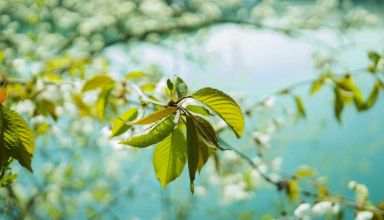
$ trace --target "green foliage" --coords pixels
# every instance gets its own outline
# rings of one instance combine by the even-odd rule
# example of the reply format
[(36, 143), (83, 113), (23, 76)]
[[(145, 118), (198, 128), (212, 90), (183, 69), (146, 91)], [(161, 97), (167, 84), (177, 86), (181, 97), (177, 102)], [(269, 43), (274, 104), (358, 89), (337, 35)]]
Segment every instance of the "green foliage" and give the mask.
[(122, 134), (126, 131), (132, 126), (125, 122), (127, 122), (135, 120), (138, 115), (138, 108), (134, 108), (130, 109), (125, 112), (113, 121), (111, 136), (112, 137), (118, 136)]
[(154, 151), (153, 158), (153, 166), (157, 177), (160, 182), (164, 188), (172, 181), (178, 177), (182, 172), (184, 168), (186, 161), (186, 141), (181, 129), (175, 128), (169, 136), (159, 143)]
[(297, 119), (300, 119), (305, 117), (306, 115), (304, 105), (302, 100), (300, 96), (294, 96), (294, 98), (297, 110)]
[(179, 98), (186, 96), (187, 96), (188, 92), (188, 87), (184, 81), (179, 77), (176, 77), (175, 82), (176, 91)]
[(334, 88), (334, 93), (335, 97), (334, 102), (334, 111), (336, 119), (340, 122), (341, 122), (341, 115), (344, 108), (345, 99), (340, 90), (336, 88)]
[(188, 166), (190, 181), (190, 189), (193, 194), (194, 191), (194, 185), (195, 175), (198, 167), (199, 157), (199, 143), (197, 130), (193, 121), (191, 118), (187, 117), (186, 128), (187, 126), (187, 148), (188, 162)]
[(205, 116), (207, 116), (212, 115), (207, 108), (203, 107), (204, 106), (192, 105), (188, 105), (186, 108), (188, 111), (199, 114)]
[(153, 113), (136, 121), (133, 122), (133, 124), (138, 125), (142, 125), (151, 124), (156, 122), (166, 117), (167, 117), (175, 112), (176, 112), (177, 108), (175, 107), (169, 107)]
[(191, 114), (190, 114), (189, 118), (190, 117), (194, 123), (200, 136), (201, 140), (208, 144), (213, 148), (220, 148), (218, 144), (218, 141), (216, 136), (215, 131), (211, 124), (206, 120), (204, 118), (197, 115), (195, 116)]
[(372, 73), (376, 73), (378, 71), (380, 59), (381, 61), (383, 58), (383, 56), (379, 54), (380, 53), (374, 51), (370, 51), (368, 54), (368, 58), (370, 59), (372, 63), (371, 64), (368, 68), (368, 71)]
[(27, 169), (32, 172), (32, 166), (31, 166), (34, 149), (34, 139), (31, 130), (28, 125), (24, 120), (17, 112), (13, 111), (6, 107), (0, 104), (0, 168), (3, 168), (11, 157), (17, 160), (21, 165)]
[(114, 81), (110, 76), (106, 75), (97, 75), (91, 79), (85, 82), (85, 83), (82, 89), (82, 92), (87, 92), (92, 90), (101, 89), (110, 86), (114, 84)]
[(324, 79), (320, 78), (320, 79), (313, 81), (310, 91), (310, 94), (313, 95), (319, 91), (322, 87), (324, 84)]
[(216, 89), (210, 88), (204, 88), (199, 90), (190, 96), (208, 107), (225, 121), (231, 128), (239, 139), (242, 136), (245, 126), (244, 118), (241, 110), (237, 103), (229, 96), (222, 92)]
[(163, 108), (134, 121), (130, 120), (126, 123), (127, 117), (122, 117), (118, 125), (113, 131), (113, 135), (117, 135), (125, 131), (132, 125), (146, 125), (150, 126), (137, 134), (121, 142), (123, 144), (141, 148), (151, 146), (149, 145), (158, 144), (154, 152), (153, 163), (157, 178), (161, 183), (164, 188), (181, 174), (186, 162), (188, 163), (188, 168), (190, 180), (190, 190), (194, 193), (194, 183), (197, 171), (201, 171), (211, 155), (214, 155), (215, 149), (222, 149), (219, 145), (215, 130), (209, 121), (204, 118), (204, 116), (212, 116), (208, 109), (199, 105), (190, 105), (184, 106), (183, 101), (188, 98), (197, 100), (209, 108), (223, 119), (235, 133), (239, 138), (244, 130), (244, 118), (240, 108), (236, 102), (229, 96), (218, 90), (210, 88), (204, 88), (188, 96), (188, 88), (184, 81), (177, 76), (174, 81), (167, 80), (167, 87), (170, 100), (177, 97), (176, 101), (169, 101), (167, 107), (156, 101), (152, 103)]
[(314, 169), (308, 166), (303, 166), (299, 167), (296, 171), (294, 176), (298, 179), (307, 178), (307, 177), (311, 177), (315, 176), (316, 172)]
[(161, 141), (169, 135), (175, 126), (177, 124), (173, 121), (175, 117), (172, 115), (154, 124), (147, 128), (139, 134), (135, 136), (133, 136), (128, 139), (122, 141), (121, 144), (129, 145), (129, 146), (141, 148), (147, 147), (151, 145), (155, 144)]
[(105, 111), (108, 103), (108, 100), (112, 91), (113, 87), (114, 86), (107, 86), (101, 91), (99, 95), (95, 105), (96, 105), (96, 113), (98, 118), (100, 119), (104, 119), (105, 115)]

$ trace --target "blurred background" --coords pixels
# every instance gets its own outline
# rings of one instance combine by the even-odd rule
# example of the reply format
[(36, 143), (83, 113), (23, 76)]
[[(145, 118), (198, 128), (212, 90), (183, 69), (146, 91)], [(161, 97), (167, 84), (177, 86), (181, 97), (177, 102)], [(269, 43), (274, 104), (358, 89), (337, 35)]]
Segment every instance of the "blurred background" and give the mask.
[[(164, 190), (157, 180), (152, 167), (153, 148), (139, 149), (127, 148), (118, 144), (129, 132), (120, 137), (110, 138), (112, 120), (133, 105), (130, 100), (138, 99), (132, 91), (125, 91), (128, 99), (110, 98), (102, 116), (86, 112), (94, 109), (100, 92), (80, 93), (84, 82), (98, 74), (108, 74), (115, 82), (126, 81), (136, 83), (144, 91), (154, 95), (163, 92), (166, 79), (177, 75), (184, 79), (192, 91), (208, 86), (230, 93), (248, 114), (246, 122), (246, 135), (240, 141), (224, 129), (220, 136), (233, 146), (245, 153), (266, 173), (277, 179), (292, 175), (301, 167), (313, 172), (303, 185), (311, 189), (320, 190), (313, 185), (325, 184), (330, 192), (354, 201), (356, 194), (347, 184), (355, 181), (365, 185), (369, 191), (369, 202), (378, 206), (384, 199), (384, 178), (381, 172), (384, 141), (382, 119), (383, 98), (379, 96), (375, 104), (368, 111), (360, 112), (349, 106), (344, 109), (341, 121), (335, 118), (333, 88), (323, 88), (314, 95), (310, 95), (311, 82), (324, 74), (360, 73), (352, 76), (364, 95), (368, 96), (375, 81), (367, 69), (373, 61), (367, 55), (370, 50), (383, 54), (384, 30), (384, 0), (324, 0), (314, 1), (288, 0), (284, 1), (214, 0), (148, 0), (142, 1), (99, 0), (0, 0), (0, 73), (17, 83), (10, 85), (8, 105), (21, 114), (31, 126), (36, 136), (33, 174), (12, 162), (12, 172), (17, 174), (17, 179), (9, 186), (0, 188), (0, 219), (290, 219), (358, 219), (358, 210), (340, 204), (343, 215), (322, 212), (318, 216), (313, 209), (309, 216), (298, 216), (296, 209), (302, 202), (315, 204), (317, 199), (300, 197), (297, 201), (290, 201), (284, 192), (279, 192), (235, 154), (229, 151), (219, 152), (220, 170), (216, 170), (214, 161), (210, 159), (198, 178), (194, 196), (190, 193), (187, 171)], [(291, 94), (299, 95), (305, 107), (305, 118), (297, 119), (297, 105), (291, 97), (275, 92), (287, 88)], [(215, 126), (219, 129), (224, 125), (217, 119)]]

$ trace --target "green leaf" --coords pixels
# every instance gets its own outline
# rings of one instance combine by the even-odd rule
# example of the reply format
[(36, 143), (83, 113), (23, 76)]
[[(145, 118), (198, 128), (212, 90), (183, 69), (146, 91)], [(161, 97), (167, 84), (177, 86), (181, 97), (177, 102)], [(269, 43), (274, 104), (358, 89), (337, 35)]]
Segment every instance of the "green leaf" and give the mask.
[(189, 105), (185, 108), (191, 112), (206, 116), (212, 115), (207, 108), (197, 105)]
[(300, 196), (300, 190), (298, 182), (294, 180), (289, 180), (287, 183), (287, 195), (290, 200), (295, 202), (299, 200)]
[(190, 181), (190, 189), (193, 194), (194, 191), (194, 185), (195, 175), (198, 168), (199, 154), (199, 148), (198, 135), (197, 130), (192, 119), (189, 117), (187, 117), (187, 123), (186, 121), (187, 131), (187, 150), (188, 166)]
[(119, 136), (129, 129), (131, 126), (125, 122), (129, 121), (133, 121), (137, 117), (138, 113), (138, 108), (133, 108), (131, 109), (130, 109), (121, 115), (116, 119), (113, 122), (111, 137)]
[(7, 162), (10, 156), (18, 160), (21, 165), (27, 169), (32, 172), (31, 164), (33, 155), (34, 147), (34, 140), (32, 132), (28, 125), (20, 115), (16, 112), (11, 110), (4, 106), (0, 105), (0, 154), (2, 155), (0, 158), (0, 167), (4, 166)]
[[(364, 98), (359, 88), (357, 87), (352, 78), (349, 74), (341, 79), (334, 79), (335, 84), (336, 84), (339, 89), (340, 94), (342, 95), (343, 90), (347, 92), (351, 93), (352, 98), (354, 103), (357, 110), (360, 111), (364, 110)], [(344, 102), (346, 100), (344, 97), (345, 96), (340, 96), (344, 98)]]
[(170, 91), (173, 91), (174, 86), (170, 79), (167, 79), (167, 86)]
[(310, 95), (314, 95), (315, 93), (319, 91), (324, 84), (324, 80), (320, 79), (316, 80), (312, 83), (312, 85), (310, 91)]
[(302, 166), (298, 168), (295, 173), (295, 177), (298, 179), (306, 178), (307, 177), (311, 177), (315, 176), (316, 172), (314, 169), (308, 166)]
[(368, 56), (369, 59), (375, 64), (377, 64), (379, 62), (381, 55), (374, 51), (369, 51)]
[(172, 114), (171, 116), (170, 116), (151, 126), (143, 131), (139, 134), (122, 141), (121, 144), (129, 145), (133, 147), (143, 148), (157, 143), (161, 141), (169, 135), (175, 126), (174, 117)]
[(40, 99), (42, 100), (37, 100), (35, 101), (36, 109), (37, 112), (45, 116), (51, 115), (50, 116), (56, 121), (58, 118), (58, 116), (56, 112), (56, 107), (55, 103), (49, 100), (45, 99)]
[(206, 163), (211, 155), (215, 152), (215, 149), (214, 149), (207, 144), (201, 136), (201, 134), (199, 135), (198, 133), (199, 138), (198, 138), (199, 156), (197, 167), (199, 172), (201, 171), (203, 167)]
[(92, 111), (90, 106), (86, 103), (83, 100), (81, 96), (82, 95), (77, 94), (73, 94), (72, 96), (74, 103), (77, 107), (79, 111), (80, 115), (81, 116), (85, 116), (92, 115)]
[(105, 112), (109, 97), (113, 89), (113, 86), (108, 86), (110, 87), (105, 87), (101, 92), (98, 97), (97, 101), (96, 102), (96, 112), (99, 119), (104, 119), (105, 115)]
[(303, 118), (306, 116), (305, 110), (301, 97), (297, 96), (294, 97), (294, 98), (297, 110), (297, 117), (298, 119)]
[(188, 92), (188, 86), (186, 84), (181, 78), (177, 77), (176, 78), (175, 82), (176, 90), (177, 94), (179, 98), (187, 96)]
[(180, 129), (174, 129), (171, 134), (158, 144), (154, 152), (153, 159), (153, 164), (154, 168), (157, 178), (161, 183), (163, 188), (166, 188), (167, 184), (174, 180), (183, 172), (184, 166), (186, 162), (186, 158), (187, 144), (184, 136)]
[(91, 79), (85, 82), (85, 83), (82, 89), (82, 92), (85, 92), (102, 88), (109, 86), (114, 84), (114, 80), (110, 77), (107, 75), (97, 75)]
[(167, 117), (177, 111), (177, 107), (169, 107), (153, 113), (138, 120), (133, 122), (133, 124), (138, 125), (142, 125), (151, 124), (156, 122), (166, 117)]
[(335, 96), (334, 106), (335, 116), (338, 121), (341, 122), (341, 115), (344, 108), (344, 100), (340, 91), (336, 88), (334, 88), (334, 92)]
[(134, 71), (127, 73), (127, 75), (125, 77), (126, 80), (131, 80), (145, 77), (146, 76), (145, 73), (144, 73), (140, 71)]
[(239, 106), (231, 97), (224, 93), (216, 89), (210, 88), (203, 88), (192, 94), (192, 97), (208, 107), (223, 119), (230, 127), (234, 132), (239, 139), (242, 135), (245, 127), (244, 117), (241, 110)]
[(367, 100), (364, 105), (364, 108), (367, 109), (371, 108), (376, 102), (379, 95), (380, 90), (383, 88), (383, 85), (381, 81), (379, 79), (375, 84)]
[(190, 115), (190, 116), (192, 119), (198, 132), (203, 140), (208, 143), (210, 147), (215, 148), (220, 148), (218, 144), (218, 142), (215, 131), (211, 124), (206, 120), (203, 117)]

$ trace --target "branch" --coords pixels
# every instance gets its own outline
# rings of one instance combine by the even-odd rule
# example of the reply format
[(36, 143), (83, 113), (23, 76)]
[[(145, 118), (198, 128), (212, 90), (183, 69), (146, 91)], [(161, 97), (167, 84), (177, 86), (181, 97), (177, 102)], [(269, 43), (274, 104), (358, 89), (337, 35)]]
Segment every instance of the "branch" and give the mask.
[[(250, 105), (249, 107), (245, 108), (245, 113), (252, 111), (253, 108), (256, 108), (264, 104), (264, 103), (268, 98), (272, 96), (281, 94), (282, 91), (286, 91), (288, 92), (292, 91), (292, 90), (302, 86), (307, 85), (315, 81), (320, 79), (320, 77), (316, 77), (316, 78), (307, 79), (293, 83), (282, 89), (277, 90), (273, 92), (261, 99)], [(348, 75), (355, 76), (361, 74), (363, 74), (367, 72), (367, 67), (363, 68), (359, 68), (355, 70), (349, 71), (346, 72), (348, 73), (338, 74), (333, 75), (330, 77), (343, 77)]]
[[(254, 163), (252, 159), (245, 154), (235, 148), (230, 146), (227, 142), (220, 138), (220, 141), (224, 143), (226, 145), (227, 149), (232, 151), (236, 154), (251, 166), (264, 180), (270, 184), (275, 186), (278, 191), (284, 190), (286, 186), (286, 182), (285, 180), (279, 181), (275, 181), (270, 177), (268, 175), (261, 171), (258, 165)], [(311, 197), (316, 199), (320, 197), (321, 199), (330, 200), (334, 200), (335, 198), (345, 205), (352, 208), (357, 209), (362, 209), (368, 210), (379, 213), (383, 215), (384, 215), (384, 210), (374, 207), (367, 205), (362, 205), (352, 201), (344, 198), (345, 197), (325, 196), (319, 195), (316, 193), (306, 190), (299, 188), (299, 191), (305, 196)]]

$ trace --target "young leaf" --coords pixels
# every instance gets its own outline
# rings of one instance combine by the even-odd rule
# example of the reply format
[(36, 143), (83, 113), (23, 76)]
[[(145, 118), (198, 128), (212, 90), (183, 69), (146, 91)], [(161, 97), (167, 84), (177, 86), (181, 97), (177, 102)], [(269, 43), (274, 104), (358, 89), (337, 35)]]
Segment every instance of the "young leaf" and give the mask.
[(344, 108), (344, 100), (341, 93), (340, 92), (337, 88), (334, 88), (335, 100), (334, 102), (335, 116), (338, 121), (341, 122), (341, 114)]
[(153, 164), (156, 175), (162, 186), (164, 188), (172, 181), (178, 177), (182, 173), (184, 166), (186, 162), (186, 158), (187, 144), (184, 136), (180, 129), (174, 129), (171, 134), (158, 144), (154, 152), (153, 159)]
[(349, 74), (341, 79), (333, 79), (333, 80), (339, 89), (346, 91), (352, 93), (352, 97), (356, 107), (359, 110), (361, 110), (364, 98), (359, 88), (357, 87), (352, 78)]
[(319, 91), (324, 84), (323, 80), (321, 79), (317, 80), (315, 80), (312, 84), (310, 91), (310, 95), (314, 95), (315, 93)]
[(186, 96), (187, 96), (188, 92), (188, 87), (182, 79), (178, 77), (177, 76), (175, 81), (176, 91), (179, 98)]
[(133, 122), (133, 124), (138, 125), (142, 125), (151, 124), (156, 122), (166, 117), (167, 117), (177, 111), (177, 107), (169, 107), (153, 113), (138, 120)]
[(37, 109), (41, 110), (42, 114), (45, 115), (50, 115), (55, 121), (59, 118), (58, 117), (56, 110), (56, 106), (55, 103), (49, 100), (43, 99), (43, 100), (35, 102), (36, 106)]
[(166, 118), (146, 129), (141, 133), (135, 136), (133, 136), (128, 139), (122, 141), (121, 144), (129, 145), (133, 147), (143, 148), (157, 143), (161, 141), (169, 135), (175, 126), (174, 120), (174, 116), (172, 115)]
[(172, 93), (174, 86), (170, 79), (167, 79), (167, 86), (168, 88)]
[(98, 97), (97, 101), (96, 102), (96, 112), (99, 119), (104, 119), (105, 114), (105, 110), (107, 105), (110, 94), (112, 92), (113, 86), (108, 86), (110, 87), (105, 87), (101, 92)]
[(73, 94), (72, 98), (73, 98), (74, 103), (77, 107), (81, 116), (85, 116), (92, 115), (92, 111), (90, 106), (86, 103), (83, 100), (80, 94)]
[(203, 118), (199, 116), (195, 116), (191, 115), (190, 116), (195, 124), (195, 126), (202, 139), (210, 145), (210, 147), (215, 148), (220, 148), (218, 144), (218, 142), (215, 131), (211, 124), (208, 121)]
[(364, 105), (364, 108), (365, 110), (371, 108), (376, 102), (379, 95), (380, 90), (381, 90), (383, 85), (382, 85), (381, 81), (378, 80), (375, 84), (367, 100)]
[(373, 51), (369, 51), (368, 56), (369, 59), (375, 64), (377, 64), (379, 61), (380, 60), (380, 56), (377, 52)]
[(300, 190), (298, 182), (295, 180), (290, 180), (288, 181), (287, 192), (288, 198), (292, 201), (298, 201), (300, 197)]
[(189, 117), (187, 117), (187, 123), (186, 121), (187, 131), (187, 151), (188, 165), (190, 180), (190, 189), (193, 194), (194, 191), (194, 185), (195, 175), (198, 167), (199, 155), (199, 148), (198, 135), (197, 130), (192, 119)]
[(143, 72), (137, 71), (133, 71), (128, 73), (127, 74), (125, 77), (126, 80), (131, 80), (145, 77), (146, 76)]
[(297, 110), (297, 117), (298, 119), (303, 118), (306, 116), (305, 110), (301, 97), (297, 96), (294, 97), (295, 101)]
[(199, 158), (197, 166), (199, 172), (201, 171), (203, 167), (206, 163), (211, 155), (215, 152), (215, 149), (214, 149), (209, 146), (208, 145), (201, 136), (200, 134), (199, 137), (198, 143), (199, 149)]
[(241, 110), (239, 106), (231, 97), (220, 91), (216, 89), (210, 88), (203, 88), (192, 94), (192, 97), (208, 107), (223, 119), (230, 127), (234, 132), (239, 139), (241, 137), (245, 127), (244, 117)]
[(116, 119), (114, 120), (111, 133), (111, 137), (119, 136), (120, 135), (129, 129), (131, 126), (124, 122), (128, 121), (132, 121), (137, 118), (138, 112), (138, 108), (133, 108), (131, 109), (130, 109), (121, 115)]
[(302, 166), (298, 168), (295, 173), (295, 177), (298, 179), (306, 178), (307, 177), (311, 177), (315, 176), (316, 172), (314, 169), (308, 166)]
[(18, 160), (21, 165), (27, 169), (32, 172), (31, 164), (33, 155), (34, 147), (34, 140), (32, 132), (28, 125), (20, 115), (16, 112), (11, 110), (4, 106), (0, 105), (0, 154), (5, 155), (0, 157), (0, 165), (2, 166), (7, 162), (3, 160), (10, 156)]
[(204, 107), (197, 105), (189, 105), (185, 108), (191, 112), (199, 114), (205, 116), (212, 115), (209, 111), (209, 110)]
[(85, 92), (97, 89), (106, 87), (114, 84), (114, 80), (110, 77), (107, 75), (98, 75), (87, 81), (85, 83), (82, 89), (82, 92)]

